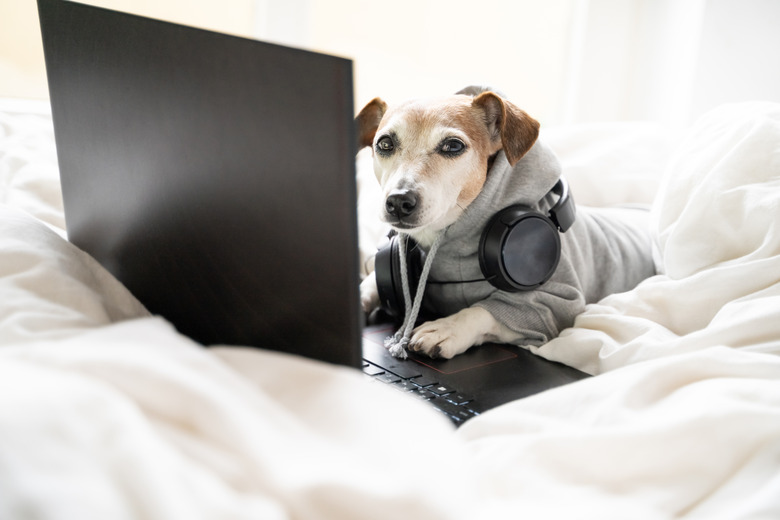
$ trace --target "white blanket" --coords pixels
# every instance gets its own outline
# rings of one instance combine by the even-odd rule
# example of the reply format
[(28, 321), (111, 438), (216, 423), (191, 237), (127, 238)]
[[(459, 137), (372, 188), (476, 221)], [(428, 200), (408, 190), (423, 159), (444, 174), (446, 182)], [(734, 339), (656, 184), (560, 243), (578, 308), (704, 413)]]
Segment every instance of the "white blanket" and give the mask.
[[(664, 153), (671, 134), (644, 124), (560, 129), (546, 135), (567, 168), (577, 201), (598, 204), (653, 201), (659, 252), (666, 271), (627, 293), (614, 295), (588, 308), (572, 328), (536, 352), (600, 375), (496, 408), (455, 430), (428, 407), (346, 369), (267, 351), (228, 346), (205, 350), (179, 334), (161, 318), (151, 316), (115, 279), (65, 240), (51, 127), (45, 110), (0, 104), (0, 518), (497, 518), (780, 518), (780, 183), (780, 106), (766, 104), (728, 105), (704, 117), (679, 140), (671, 158)], [(372, 235), (367, 218), (364, 236)]]

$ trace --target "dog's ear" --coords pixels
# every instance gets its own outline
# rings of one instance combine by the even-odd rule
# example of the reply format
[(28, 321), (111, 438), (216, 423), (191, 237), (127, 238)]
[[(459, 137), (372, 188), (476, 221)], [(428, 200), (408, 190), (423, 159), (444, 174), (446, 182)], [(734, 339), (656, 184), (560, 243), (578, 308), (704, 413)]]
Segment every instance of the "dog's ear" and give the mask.
[(487, 91), (474, 98), (472, 105), (480, 108), (484, 111), (486, 123), (492, 140), (500, 143), (510, 164), (514, 166), (533, 145), (539, 136), (539, 123), (522, 110), (493, 92)]
[(357, 139), (358, 149), (368, 146), (371, 146), (380, 122), (387, 109), (387, 104), (381, 99), (377, 97), (372, 100), (360, 111), (355, 120), (357, 132)]

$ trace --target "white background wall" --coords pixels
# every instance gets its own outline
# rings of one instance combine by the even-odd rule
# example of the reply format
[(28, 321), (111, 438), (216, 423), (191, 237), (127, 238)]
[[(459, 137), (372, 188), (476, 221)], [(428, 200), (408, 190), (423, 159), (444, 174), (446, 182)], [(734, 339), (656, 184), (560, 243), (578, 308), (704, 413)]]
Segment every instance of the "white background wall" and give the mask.
[[(388, 3), (371, 0), (82, 0), (90, 3), (206, 28), (342, 55), (355, 60), (356, 108), (378, 95), (391, 101), (409, 97), (449, 93), (469, 83), (494, 84), (547, 125), (593, 121), (650, 120), (683, 125), (707, 109), (722, 102), (760, 98), (780, 100), (780, 0), (489, 0), (473, 1), (397, 0)], [(0, 0), (0, 96), (46, 97), (45, 74), (34, 0)]]
[(564, 120), (571, 121), (650, 119), (675, 124), (686, 124), (707, 110), (724, 102), (757, 99), (780, 101), (780, 1), (773, 0), (583, 0), (586, 6), (577, 47), (582, 56), (576, 62), (576, 81), (572, 84)]

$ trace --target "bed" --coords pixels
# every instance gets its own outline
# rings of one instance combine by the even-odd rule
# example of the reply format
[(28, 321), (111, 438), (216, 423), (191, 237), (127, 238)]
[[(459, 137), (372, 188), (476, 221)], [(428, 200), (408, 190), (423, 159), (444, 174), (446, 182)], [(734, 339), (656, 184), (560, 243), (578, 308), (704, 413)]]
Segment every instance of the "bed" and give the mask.
[[(746, 103), (717, 107), (688, 128), (672, 129), (654, 123), (605, 123), (545, 129), (542, 136), (559, 154), (577, 202), (591, 205), (650, 204), (661, 273), (626, 293), (612, 295), (591, 306), (555, 340), (533, 350), (538, 355), (579, 368), (594, 377), (504, 405), (454, 428), (434, 410), (353, 370), (269, 351), (226, 345), (205, 349), (176, 332), (163, 318), (150, 315), (126, 289), (92, 259), (67, 242), (50, 116), (46, 102), (1, 100), (0, 117), (0, 518), (87, 518), (442, 519), (465, 518), (767, 519), (780, 517), (780, 104)], [(382, 227), (373, 221), (371, 180), (363, 157), (359, 161), (361, 244), (366, 257)]]

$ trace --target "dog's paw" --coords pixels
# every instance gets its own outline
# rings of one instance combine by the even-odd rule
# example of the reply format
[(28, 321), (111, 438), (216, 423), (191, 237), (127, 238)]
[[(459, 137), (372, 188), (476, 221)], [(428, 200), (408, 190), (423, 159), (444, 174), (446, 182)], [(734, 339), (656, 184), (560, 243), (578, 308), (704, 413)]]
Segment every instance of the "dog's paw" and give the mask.
[(426, 354), (432, 358), (441, 358), (450, 359), (463, 352), (475, 344), (473, 335), (464, 326), (463, 320), (458, 320), (458, 314), (452, 316), (424, 323), (414, 330), (409, 345), (410, 350)]
[(480, 307), (468, 307), (451, 316), (422, 324), (414, 330), (409, 346), (410, 350), (424, 353), (433, 358), (439, 357), (449, 359), (468, 350), (472, 346), (481, 344), (487, 341), (496, 341), (510, 343), (521, 337), (517, 333), (511, 330), (496, 320), (490, 312)]
[(374, 310), (379, 307), (380, 301), (374, 272), (372, 272), (360, 283), (360, 295), (362, 308), (365, 313), (369, 314)]

